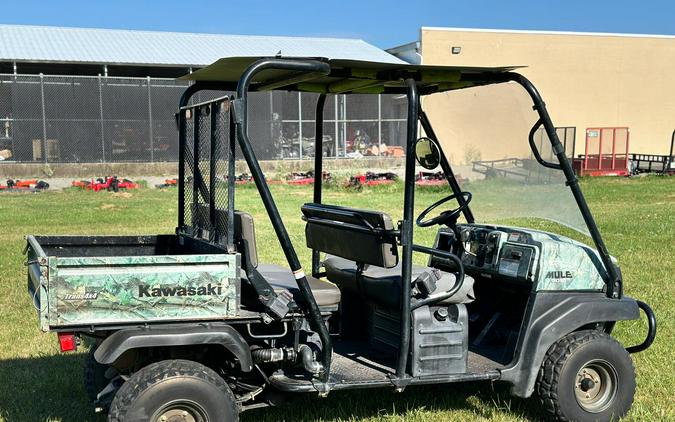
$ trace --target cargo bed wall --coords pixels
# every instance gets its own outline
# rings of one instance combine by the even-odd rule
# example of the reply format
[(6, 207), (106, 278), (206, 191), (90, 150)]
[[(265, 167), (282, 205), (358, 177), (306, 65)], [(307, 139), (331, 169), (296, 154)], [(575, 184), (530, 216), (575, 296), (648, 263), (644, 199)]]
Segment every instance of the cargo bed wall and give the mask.
[[(54, 244), (54, 238), (29, 238), (28, 252), (29, 268), (29, 288), (40, 313), (42, 330), (110, 324), (134, 324), (158, 321), (189, 320), (219, 320), (238, 316), (240, 301), (240, 255), (226, 253), (118, 256), (103, 256), (104, 251), (122, 253), (121, 244), (127, 244), (128, 250), (151, 252), (152, 237), (147, 237), (145, 243), (129, 244), (130, 237), (59, 238), (62, 246)], [(102, 256), (86, 256), (86, 242)], [(178, 246), (166, 244), (168, 250), (178, 251)], [(45, 241), (47, 245), (42, 249), (39, 240)], [(75, 251), (83, 252), (81, 256), (73, 256)]]

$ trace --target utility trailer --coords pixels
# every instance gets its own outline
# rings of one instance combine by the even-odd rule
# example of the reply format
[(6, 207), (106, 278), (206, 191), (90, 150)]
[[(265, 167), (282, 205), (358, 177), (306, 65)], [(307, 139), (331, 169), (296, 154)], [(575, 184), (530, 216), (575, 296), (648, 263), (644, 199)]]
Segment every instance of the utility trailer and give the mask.
[(580, 176), (630, 176), (629, 161), (629, 153), (630, 129), (627, 127), (596, 127), (586, 129), (585, 152), (573, 160), (573, 166), (576, 172)]
[(663, 175), (671, 175), (675, 174), (675, 157), (674, 153), (675, 143), (675, 129), (671, 136), (670, 148), (668, 155), (642, 154), (631, 154), (629, 155), (632, 166), (632, 174), (649, 173), (655, 173)]
[[(280, 404), (282, 398), (303, 393), (324, 397), (337, 390), (384, 388), (399, 392), (414, 385), (482, 381), (506, 382), (515, 396), (528, 398), (536, 391), (545, 409), (557, 420), (610, 421), (629, 411), (635, 390), (635, 375), (629, 354), (647, 349), (656, 336), (656, 319), (647, 304), (623, 295), (623, 279), (617, 263), (609, 254), (540, 95), (530, 81), (510, 68), (443, 67), (314, 58), (228, 57), (185, 77), (193, 81), (181, 98), (177, 115), (179, 140), (178, 219), (175, 235), (94, 237), (28, 236), (27, 242), (29, 289), (44, 331), (57, 331), (62, 351), (75, 350), (84, 336), (93, 343), (86, 361), (85, 388), (97, 411), (108, 411), (108, 421), (236, 421), (241, 410)], [(305, 273), (259, 164), (249, 135), (248, 94), (276, 89), (316, 93), (315, 151), (322, 150), (324, 105), (328, 94), (394, 94), (407, 98), (405, 173), (400, 221), (382, 211), (323, 203), (323, 155), (315, 154), (313, 198), (297, 212), (305, 222), (305, 246), (312, 250), (311, 270)], [(534, 104), (538, 119), (530, 131), (530, 173), (537, 164), (541, 174), (513, 183), (504, 178), (484, 180), (487, 189), (463, 190), (420, 103), (420, 96), (508, 83), (523, 88)], [(483, 199), (498, 212), (556, 201), (555, 210), (574, 209), (594, 248), (557, 234), (483, 221), (471, 205)], [(253, 215), (235, 207), (235, 145), (239, 145), (288, 265), (283, 266), (259, 263), (257, 249), (276, 247), (257, 243)], [(443, 170), (449, 193), (415, 216), (415, 162), (428, 170)], [(648, 317), (648, 332), (643, 343), (626, 348), (610, 335), (617, 321), (639, 319), (641, 309)], [(544, 127), (557, 162), (543, 160), (532, 134)], [(414, 224), (420, 230), (437, 230), (434, 245), (415, 244)], [(203, 103), (190, 102), (196, 92), (223, 91), (223, 96)], [(413, 253), (427, 255), (427, 265), (413, 265)], [(511, 206), (494, 206), (498, 194), (505, 194)], [(548, 187), (555, 185), (566, 194), (553, 198)], [(525, 193), (539, 194), (537, 198), (525, 200)], [(418, 125), (427, 135), (418, 138)]]

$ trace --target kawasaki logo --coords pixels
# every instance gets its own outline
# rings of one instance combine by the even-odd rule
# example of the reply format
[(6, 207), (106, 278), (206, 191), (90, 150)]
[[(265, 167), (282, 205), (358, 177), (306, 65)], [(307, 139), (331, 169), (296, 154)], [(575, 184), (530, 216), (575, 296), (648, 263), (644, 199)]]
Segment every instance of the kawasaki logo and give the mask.
[(546, 274), (545, 278), (565, 279), (569, 279), (573, 278), (573, 272), (569, 271), (550, 271)]
[(222, 295), (222, 286), (213, 286), (210, 282), (207, 286), (195, 287), (165, 287), (151, 288), (147, 285), (138, 285), (138, 297), (161, 297), (184, 296), (211, 296)]

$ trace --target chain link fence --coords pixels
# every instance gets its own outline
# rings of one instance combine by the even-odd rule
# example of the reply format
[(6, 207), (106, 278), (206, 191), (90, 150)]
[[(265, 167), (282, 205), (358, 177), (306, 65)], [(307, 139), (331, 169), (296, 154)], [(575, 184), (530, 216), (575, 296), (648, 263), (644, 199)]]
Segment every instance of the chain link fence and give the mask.
[[(178, 134), (175, 117), (179, 99), (188, 83), (171, 79), (74, 76), (53, 76), (0, 74), (0, 160), (31, 163), (174, 162), (178, 160)], [(324, 157), (356, 157), (401, 155), (405, 137), (406, 98), (399, 95), (332, 95), (327, 98), (324, 114)], [(314, 157), (314, 142), (316, 93), (268, 92), (250, 94), (250, 121), (249, 132), (258, 158), (263, 160), (300, 159)], [(207, 91), (198, 93), (193, 99), (198, 102), (221, 96), (223, 92)]]

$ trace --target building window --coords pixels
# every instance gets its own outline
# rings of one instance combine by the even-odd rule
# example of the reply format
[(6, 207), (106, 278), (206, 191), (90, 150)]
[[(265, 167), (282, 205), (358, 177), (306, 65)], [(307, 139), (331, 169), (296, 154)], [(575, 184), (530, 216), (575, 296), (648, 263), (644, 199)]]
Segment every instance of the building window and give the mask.
[(453, 46), (451, 49), (452, 54), (455, 55), (460, 54), (461, 52), (461, 47), (459, 46)]

